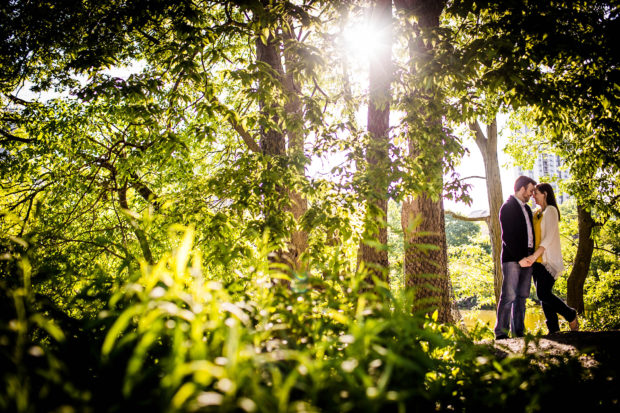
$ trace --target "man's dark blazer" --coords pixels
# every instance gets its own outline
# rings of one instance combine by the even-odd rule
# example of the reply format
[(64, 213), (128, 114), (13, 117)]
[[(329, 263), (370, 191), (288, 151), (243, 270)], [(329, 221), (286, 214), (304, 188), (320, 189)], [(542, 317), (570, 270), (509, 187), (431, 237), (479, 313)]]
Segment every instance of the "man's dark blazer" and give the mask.
[[(502, 249), (501, 258), (502, 262), (517, 262), (528, 255), (528, 242), (527, 225), (524, 214), (518, 201), (512, 194), (500, 209), (499, 217), (501, 227)], [(526, 203), (525, 208), (528, 214), (533, 232), (533, 222), (531, 209)]]

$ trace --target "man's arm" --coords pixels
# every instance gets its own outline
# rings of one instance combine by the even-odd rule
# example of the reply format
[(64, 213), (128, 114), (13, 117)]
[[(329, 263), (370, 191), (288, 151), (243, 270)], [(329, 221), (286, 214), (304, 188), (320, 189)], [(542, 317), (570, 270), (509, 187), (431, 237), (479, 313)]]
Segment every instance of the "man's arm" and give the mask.
[(501, 235), (504, 249), (509, 253), (507, 254), (517, 261), (524, 257), (519, 256), (516, 244), (518, 242), (519, 234), (518, 229), (520, 221), (519, 217), (515, 212), (522, 214), (522, 211), (518, 210), (516, 211), (513, 205), (508, 203), (503, 205), (500, 211), (500, 215)]

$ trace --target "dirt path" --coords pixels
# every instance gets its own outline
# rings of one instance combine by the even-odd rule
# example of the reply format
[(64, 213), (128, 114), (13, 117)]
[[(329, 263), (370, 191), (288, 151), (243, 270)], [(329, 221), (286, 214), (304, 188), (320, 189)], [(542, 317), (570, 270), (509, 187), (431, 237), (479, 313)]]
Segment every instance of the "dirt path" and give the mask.
[[(620, 331), (591, 332), (587, 331), (575, 332), (563, 332), (536, 338), (513, 338), (494, 341), (485, 339), (481, 344), (492, 344), (499, 357), (505, 357), (526, 353), (531, 354), (538, 354), (543, 357), (552, 356), (578, 356), (584, 367), (592, 368), (604, 365), (609, 368), (620, 368)], [(527, 350), (525, 347), (527, 342)]]

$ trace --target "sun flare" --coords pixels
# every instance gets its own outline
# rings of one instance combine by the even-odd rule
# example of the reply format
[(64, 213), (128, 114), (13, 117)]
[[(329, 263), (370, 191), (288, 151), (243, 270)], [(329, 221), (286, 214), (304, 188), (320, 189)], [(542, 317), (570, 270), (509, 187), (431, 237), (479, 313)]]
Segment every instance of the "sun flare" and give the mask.
[(369, 24), (359, 24), (357, 25), (353, 25), (345, 29), (343, 36), (344, 46), (347, 53), (352, 59), (367, 61), (373, 58), (377, 53), (382, 43), (382, 33)]

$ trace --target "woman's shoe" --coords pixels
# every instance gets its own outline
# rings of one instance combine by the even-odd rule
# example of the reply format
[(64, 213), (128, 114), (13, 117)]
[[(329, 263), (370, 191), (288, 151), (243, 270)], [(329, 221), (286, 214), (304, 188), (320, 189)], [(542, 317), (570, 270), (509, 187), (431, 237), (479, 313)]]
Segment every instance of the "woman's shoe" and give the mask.
[(576, 316), (574, 320), (570, 322), (569, 321), (569, 326), (572, 332), (573, 331), (579, 331), (579, 326), (578, 317)]

